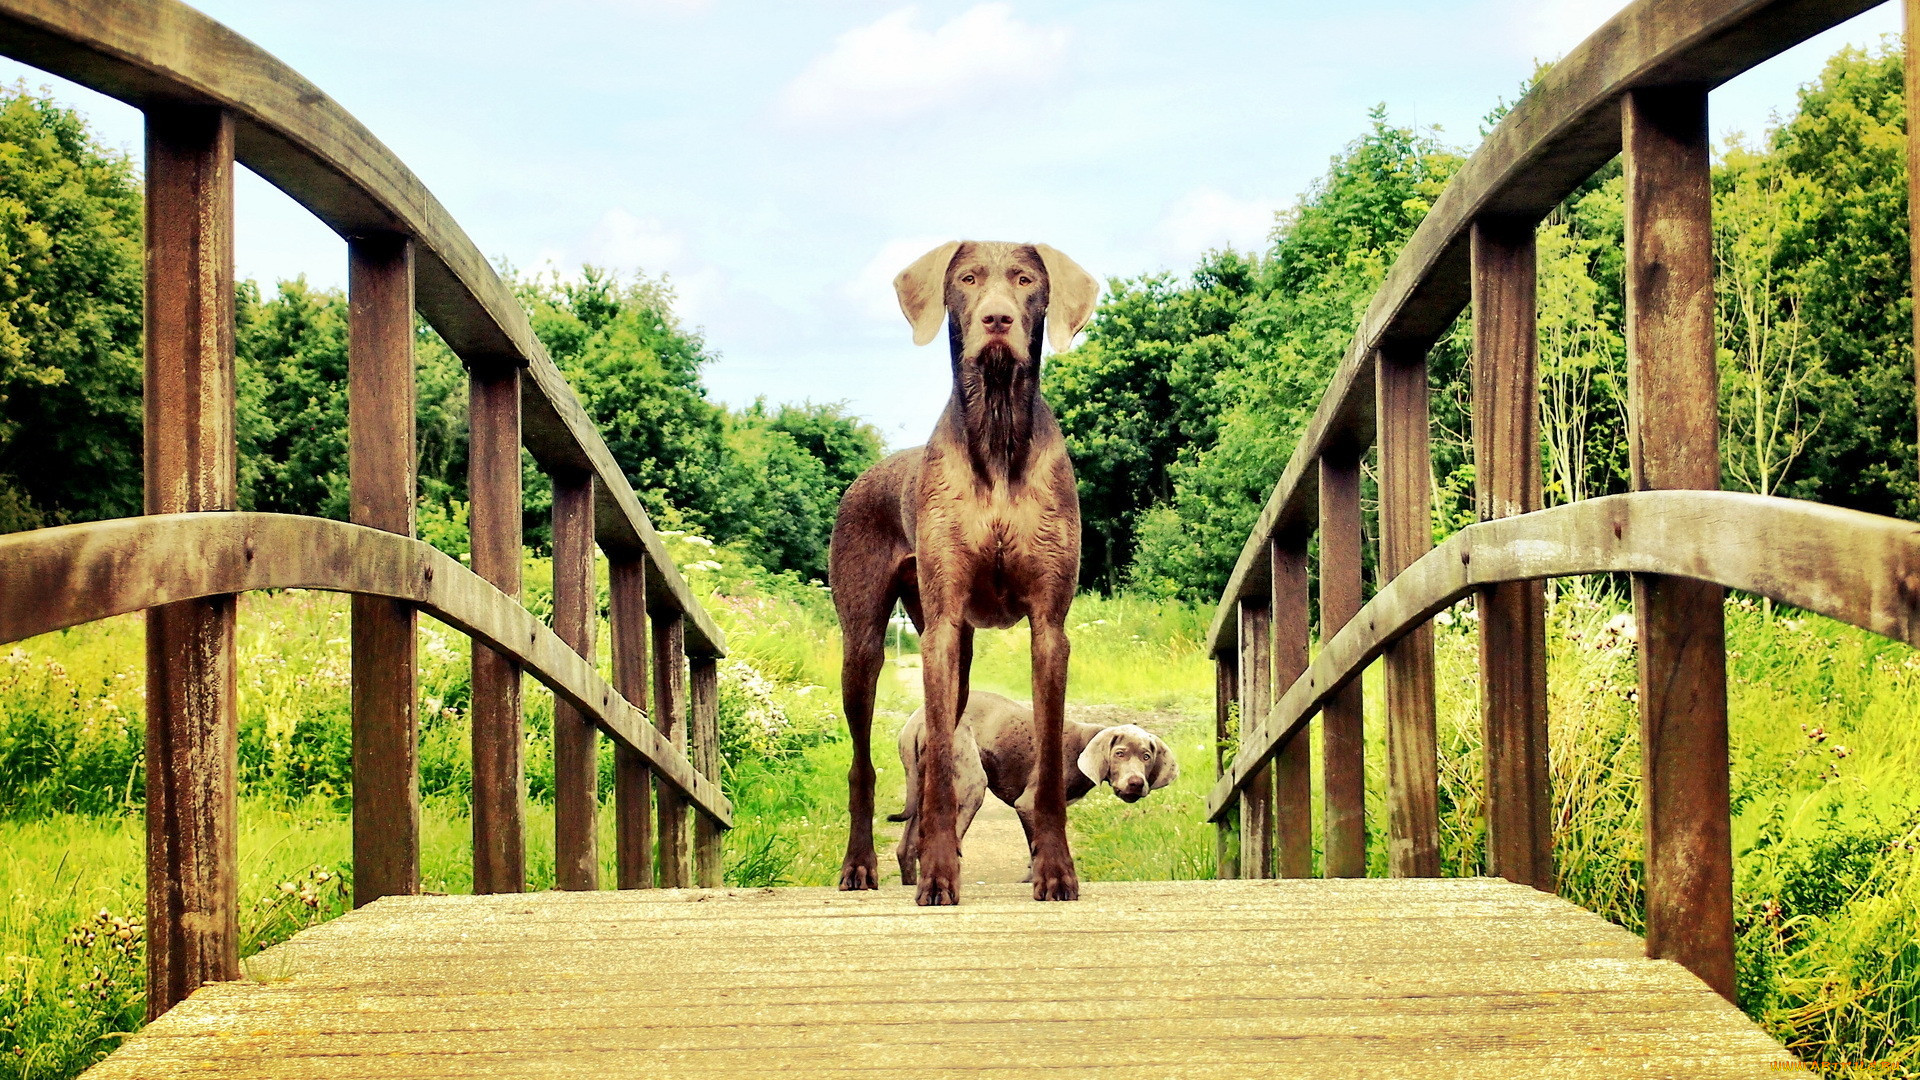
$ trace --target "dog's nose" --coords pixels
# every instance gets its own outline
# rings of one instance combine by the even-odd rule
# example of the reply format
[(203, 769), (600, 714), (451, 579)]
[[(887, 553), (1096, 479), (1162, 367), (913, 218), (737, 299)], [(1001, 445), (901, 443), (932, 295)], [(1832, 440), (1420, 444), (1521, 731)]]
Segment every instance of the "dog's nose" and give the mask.
[(1010, 331), (1014, 320), (1012, 314), (998, 313), (989, 313), (981, 316), (981, 321), (984, 327), (991, 333), (1001, 333)]

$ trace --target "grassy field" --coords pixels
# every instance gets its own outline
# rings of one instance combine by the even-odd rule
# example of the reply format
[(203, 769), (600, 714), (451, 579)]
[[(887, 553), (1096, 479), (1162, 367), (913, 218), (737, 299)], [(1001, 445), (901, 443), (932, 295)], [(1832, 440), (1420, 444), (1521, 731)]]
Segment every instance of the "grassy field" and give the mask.
[[(1920, 762), (1920, 659), (1908, 648), (1832, 623), (1734, 600), (1728, 604), (1742, 998), (1749, 1012), (1809, 1060), (1874, 1062), (1829, 1075), (1913, 1076), (1920, 1054), (1920, 828), (1909, 781)], [(0, 1077), (72, 1077), (137, 1025), (141, 1013), (140, 620), (131, 617), (46, 636), (0, 654), (0, 877)], [(728, 881), (742, 885), (831, 883), (846, 840), (844, 779), (851, 754), (837, 715), (838, 658), (830, 605), (820, 588), (766, 578), (694, 537), (669, 537), (731, 641), (720, 695), (728, 786), (740, 826), (728, 840)], [(291, 593), (248, 597), (242, 605), (242, 927), (248, 953), (344, 910), (349, 893), (345, 602), (336, 596)], [(1172, 605), (1086, 596), (1074, 607), (1070, 702), (1141, 720), (1167, 737), (1183, 767), (1178, 783), (1131, 807), (1097, 791), (1071, 813), (1075, 857), (1085, 879), (1210, 877), (1215, 833), (1199, 817), (1212, 778), (1212, 669), (1199, 649), (1207, 613)], [(1625, 925), (1639, 928), (1640, 815), (1631, 618), (1604, 583), (1571, 583), (1555, 596), (1549, 630), (1556, 852), (1565, 895)], [(469, 888), (466, 643), (446, 628), (422, 623), (424, 887), (449, 893)], [(1447, 874), (1480, 872), (1477, 640), (1470, 604), (1439, 618), (1443, 855)], [(529, 883), (552, 883), (550, 696), (528, 690)], [(891, 644), (875, 736), (883, 813), (901, 801), (892, 736), (918, 699), (918, 660), (909, 634)], [(974, 685), (1027, 698), (1026, 632), (1019, 629), (979, 636)], [(1384, 760), (1377, 687), (1369, 674), (1370, 861), (1383, 872)], [(542, 566), (530, 565), (530, 607), (544, 603)]]

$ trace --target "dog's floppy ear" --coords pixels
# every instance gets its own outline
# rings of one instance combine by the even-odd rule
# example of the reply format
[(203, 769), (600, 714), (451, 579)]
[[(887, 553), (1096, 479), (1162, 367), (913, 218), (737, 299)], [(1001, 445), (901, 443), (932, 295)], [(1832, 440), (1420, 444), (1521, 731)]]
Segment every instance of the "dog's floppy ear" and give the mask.
[(913, 328), (913, 339), (916, 346), (926, 345), (934, 339), (946, 316), (944, 297), (947, 271), (961, 243), (956, 241), (943, 244), (924, 255), (895, 277), (894, 285), (901, 310)]
[(1099, 280), (1061, 252), (1045, 244), (1035, 244), (1036, 249), (1047, 271), (1049, 283), (1049, 298), (1046, 318), (1050, 345), (1056, 353), (1071, 348), (1073, 337), (1088, 324), (1094, 313), (1100, 289)]
[(1096, 785), (1106, 780), (1111, 764), (1111, 752), (1117, 733), (1115, 729), (1109, 728), (1098, 733), (1090, 739), (1078, 757), (1076, 764), (1080, 772)]
[(1150, 736), (1155, 751), (1148, 773), (1149, 790), (1156, 790), (1167, 786), (1178, 778), (1178, 765), (1169, 747), (1156, 736)]

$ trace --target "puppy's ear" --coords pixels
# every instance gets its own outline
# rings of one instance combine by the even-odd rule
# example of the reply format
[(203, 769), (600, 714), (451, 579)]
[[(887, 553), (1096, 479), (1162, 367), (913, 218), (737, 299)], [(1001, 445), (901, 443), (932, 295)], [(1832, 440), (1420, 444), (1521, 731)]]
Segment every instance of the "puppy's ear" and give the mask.
[(1035, 244), (1035, 249), (1040, 256), (1048, 274), (1049, 296), (1046, 319), (1050, 344), (1056, 353), (1070, 348), (1075, 335), (1087, 325), (1094, 313), (1100, 289), (1100, 282), (1074, 261), (1056, 249), (1044, 244)]
[(1109, 728), (1098, 733), (1090, 739), (1078, 757), (1076, 764), (1080, 772), (1096, 785), (1105, 781), (1110, 770), (1112, 748), (1117, 736), (1115, 729)]
[(1157, 737), (1151, 736), (1154, 756), (1148, 772), (1149, 790), (1156, 790), (1167, 786), (1178, 778), (1178, 765), (1169, 747)]
[(934, 339), (946, 316), (944, 300), (947, 271), (960, 244), (956, 241), (941, 245), (921, 257), (895, 277), (894, 285), (901, 310), (912, 327), (914, 345), (926, 345)]

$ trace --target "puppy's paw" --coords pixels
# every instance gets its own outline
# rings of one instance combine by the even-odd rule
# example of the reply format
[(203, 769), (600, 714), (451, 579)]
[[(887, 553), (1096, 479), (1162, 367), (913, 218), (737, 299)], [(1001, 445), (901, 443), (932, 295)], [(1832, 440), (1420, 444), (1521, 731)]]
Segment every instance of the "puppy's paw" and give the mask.
[(879, 878), (877, 858), (871, 850), (863, 854), (849, 853), (842, 865), (839, 881), (839, 890), (846, 891), (874, 890), (879, 888)]
[(952, 847), (940, 852), (929, 846), (921, 852), (916, 898), (918, 906), (951, 906), (958, 905), (959, 859)]
[(1078, 881), (1071, 854), (1063, 851), (1058, 853), (1036, 855), (1029, 874), (1033, 885), (1033, 896), (1036, 901), (1072, 901), (1078, 899)]

